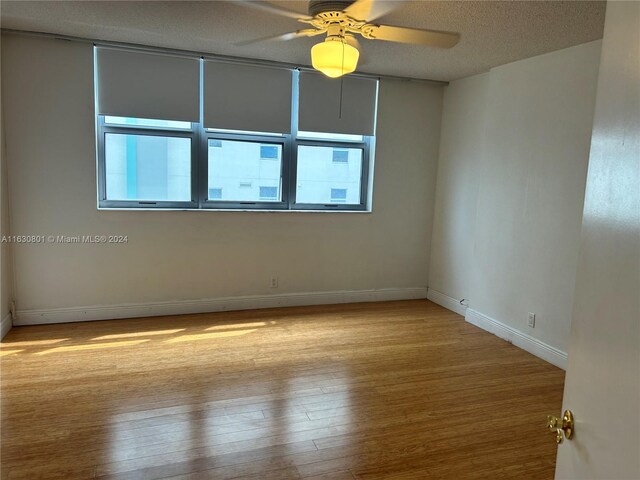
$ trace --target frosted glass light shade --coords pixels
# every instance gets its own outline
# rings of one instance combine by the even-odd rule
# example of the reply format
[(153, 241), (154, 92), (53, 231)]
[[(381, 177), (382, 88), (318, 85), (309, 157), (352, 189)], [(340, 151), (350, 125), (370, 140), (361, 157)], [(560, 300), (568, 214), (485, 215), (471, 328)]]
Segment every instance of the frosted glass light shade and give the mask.
[(329, 37), (324, 42), (314, 45), (311, 50), (312, 65), (315, 69), (332, 78), (336, 78), (355, 71), (359, 57), (359, 51), (339, 38), (333, 38)]

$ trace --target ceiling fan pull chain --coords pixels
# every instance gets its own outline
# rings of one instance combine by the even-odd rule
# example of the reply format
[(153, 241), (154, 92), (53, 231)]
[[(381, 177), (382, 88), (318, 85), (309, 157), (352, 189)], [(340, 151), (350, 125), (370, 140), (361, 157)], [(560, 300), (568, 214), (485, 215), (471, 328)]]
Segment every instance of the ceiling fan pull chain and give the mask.
[[(342, 117), (342, 113), (343, 93), (343, 87), (344, 75), (341, 75), (340, 80), (340, 91), (339, 112), (339, 119), (343, 118)], [(345, 54), (344, 50), (345, 50), (344, 40), (343, 38), (342, 45), (342, 72), (344, 72), (344, 58)]]

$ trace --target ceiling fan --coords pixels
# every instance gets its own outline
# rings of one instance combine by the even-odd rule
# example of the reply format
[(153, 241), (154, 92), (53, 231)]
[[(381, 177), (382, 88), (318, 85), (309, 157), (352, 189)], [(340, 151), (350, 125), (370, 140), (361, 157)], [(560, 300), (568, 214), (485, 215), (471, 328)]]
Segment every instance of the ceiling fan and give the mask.
[(312, 27), (284, 34), (238, 43), (242, 45), (270, 40), (290, 40), (298, 38), (311, 37), (327, 34), (326, 40), (311, 47), (312, 66), (329, 77), (335, 78), (355, 71), (358, 61), (361, 48), (355, 35), (359, 35), (368, 40), (380, 40), (403, 43), (424, 45), (441, 48), (450, 48), (456, 45), (461, 37), (458, 33), (384, 25), (370, 22), (386, 14), (402, 5), (402, 0), (389, 1), (371, 0), (310, 0), (307, 15), (265, 1), (255, 0), (243, 0), (239, 4), (295, 19)]

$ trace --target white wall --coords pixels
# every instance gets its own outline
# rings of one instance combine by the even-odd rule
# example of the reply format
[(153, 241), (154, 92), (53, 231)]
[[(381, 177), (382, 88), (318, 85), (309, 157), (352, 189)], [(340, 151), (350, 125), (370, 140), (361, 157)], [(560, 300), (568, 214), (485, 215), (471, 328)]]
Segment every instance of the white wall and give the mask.
[[(266, 213), (97, 211), (96, 206), (96, 174), (93, 93), (92, 45), (16, 35), (2, 36), (2, 77), (10, 183), (9, 189), (13, 234), (128, 234), (128, 245), (51, 244), (15, 247), (16, 297), (19, 311), (100, 305), (198, 299), (295, 292), (351, 291), (391, 288), (426, 288), (428, 276), (428, 257), (440, 129), (442, 87), (413, 82), (382, 80), (380, 88), (373, 213)], [(279, 289), (269, 289), (270, 276), (279, 276)]]
[[(601, 42), (596, 41), (495, 68), (488, 73), (450, 83), (445, 94), (436, 208), (429, 288), (457, 299), (466, 298), (473, 310), (559, 350), (566, 350), (570, 323), (585, 184)], [(527, 312), (536, 313), (535, 329), (527, 327)]]
[[(13, 297), (13, 283), (12, 266), (11, 245), (5, 242), (0, 244), (0, 338), (4, 336), (11, 327), (11, 323), (9, 314), (10, 304)], [(6, 156), (5, 152), (4, 119), (0, 119), (0, 238), (8, 236), (10, 232), (8, 200), (8, 190)]]
[(443, 112), (440, 157), (437, 174), (436, 205), (433, 228), (431, 263), (429, 281), (429, 286), (451, 297), (459, 300), (470, 294), (468, 273), (474, 258), (475, 207), (479, 186), (477, 176), (479, 172), (484, 140), (485, 119), (487, 112), (486, 100), (490, 74), (487, 73), (452, 82), (446, 87)]

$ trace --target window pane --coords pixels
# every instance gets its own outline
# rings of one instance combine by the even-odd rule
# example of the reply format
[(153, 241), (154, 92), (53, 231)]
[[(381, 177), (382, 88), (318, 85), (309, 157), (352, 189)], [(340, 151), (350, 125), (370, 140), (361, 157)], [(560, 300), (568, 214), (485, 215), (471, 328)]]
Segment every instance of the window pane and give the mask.
[[(360, 192), (363, 149), (352, 148), (348, 149), (316, 146), (299, 146), (298, 150), (296, 203), (321, 204), (333, 204), (337, 203), (360, 204)], [(336, 150), (344, 153), (338, 155), (345, 161), (334, 162), (334, 154)]]
[(208, 128), (207, 131), (212, 132), (228, 133), (235, 134), (252, 135), (267, 136), (271, 136), (282, 137), (284, 134), (270, 132), (266, 132), (248, 131), (241, 130), (219, 129), (212, 129)]
[(147, 127), (169, 128), (184, 129), (191, 129), (191, 123), (189, 122), (164, 120), (145, 119), (125, 117), (105, 116), (105, 123), (113, 125), (130, 126), (134, 127), (138, 126)]
[(362, 142), (364, 138), (362, 135), (343, 134), (331, 133), (314, 132), (302, 131), (298, 131), (298, 138), (325, 140), (353, 141)]
[(105, 140), (106, 199), (112, 200), (175, 201), (191, 201), (191, 142), (189, 138), (142, 135), (116, 134), (107, 133)]
[[(282, 145), (230, 140), (208, 139), (208, 178), (209, 200), (253, 202), (264, 201), (277, 202), (281, 201), (281, 179)], [(210, 195), (215, 188), (220, 192), (217, 197)]]

